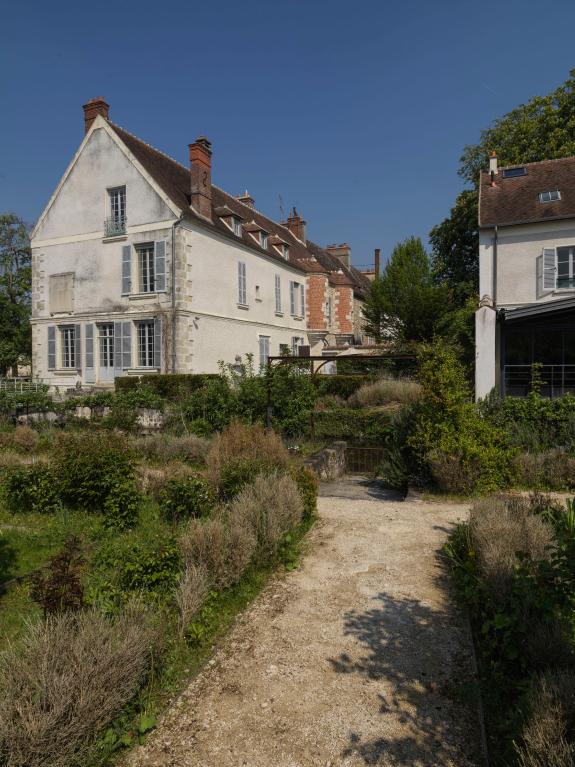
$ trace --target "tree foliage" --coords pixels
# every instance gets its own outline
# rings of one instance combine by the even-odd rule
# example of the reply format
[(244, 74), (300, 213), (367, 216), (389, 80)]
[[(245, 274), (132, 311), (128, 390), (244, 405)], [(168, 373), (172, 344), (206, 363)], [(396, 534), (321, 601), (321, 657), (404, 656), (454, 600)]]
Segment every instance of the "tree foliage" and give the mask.
[(6, 374), (11, 368), (15, 375), (19, 359), (30, 356), (31, 343), (30, 318), (31, 270), (31, 253), (27, 225), (14, 214), (0, 214), (0, 374)]
[(428, 256), (419, 238), (412, 237), (396, 245), (381, 277), (373, 282), (364, 307), (365, 331), (378, 342), (387, 339), (395, 339), (403, 341), (419, 341), (432, 339), (438, 323), (446, 310), (447, 291), (443, 286), (434, 284)]

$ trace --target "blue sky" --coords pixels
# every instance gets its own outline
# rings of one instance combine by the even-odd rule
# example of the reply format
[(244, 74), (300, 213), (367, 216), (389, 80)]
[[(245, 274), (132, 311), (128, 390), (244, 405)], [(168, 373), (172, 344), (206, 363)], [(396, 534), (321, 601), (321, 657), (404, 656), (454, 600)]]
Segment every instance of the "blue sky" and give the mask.
[(0, 123), (0, 211), (11, 210), (32, 223), (38, 217), (83, 136), (82, 103), (102, 94), (111, 105), (110, 119), (181, 161), (187, 162), (187, 144), (203, 133), (213, 141), (213, 181), (234, 195), (248, 189), (260, 210), (279, 219), (281, 198), (285, 210), (295, 204), (308, 221), (308, 236), (320, 244), (348, 241), (357, 265), (370, 263), (374, 247), (381, 246), (386, 258), (396, 242), (412, 234), (426, 238), (431, 227), (445, 217), (463, 184), (456, 173), (463, 145), (474, 142), (493, 119), (536, 94), (544, 94), (565, 80), (575, 60), (572, 50), (575, 3), (556, 0), (551, 9), (533, 0), (434, 0), (383, 0), (276, 2), (257, 0), (153, 3), (148, 0), (89, 3), (34, 1), (4, 5), (0, 49), (0, 90), (3, 108)]

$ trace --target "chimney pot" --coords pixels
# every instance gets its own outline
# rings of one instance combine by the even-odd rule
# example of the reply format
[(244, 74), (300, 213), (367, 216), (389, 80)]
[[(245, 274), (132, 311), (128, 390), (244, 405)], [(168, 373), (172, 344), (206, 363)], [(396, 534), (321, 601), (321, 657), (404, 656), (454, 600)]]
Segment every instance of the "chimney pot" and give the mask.
[(379, 279), (380, 273), (381, 248), (375, 248), (374, 268), (375, 276), (376, 280), (378, 277)]
[(211, 143), (205, 136), (199, 136), (195, 142), (189, 145), (189, 155), (191, 182), (191, 206), (196, 212), (205, 218), (211, 219), (212, 197), (211, 170), (211, 158), (212, 154)]
[(306, 242), (306, 221), (301, 218), (294, 206), (286, 221), (282, 223), (295, 237), (304, 243)]
[(253, 209), (255, 208), (255, 202), (254, 198), (250, 195), (246, 189), (244, 195), (237, 195), (236, 199), (249, 207)]
[(90, 99), (83, 107), (84, 113), (85, 134), (86, 134), (99, 114), (106, 120), (109, 120), (109, 104), (105, 101), (103, 97), (98, 97)]
[(338, 259), (346, 268), (350, 268), (351, 256), (351, 248), (348, 243), (343, 243), (339, 245), (331, 245), (325, 248), (330, 254)]
[(498, 166), (497, 155), (495, 151), (493, 151), (490, 157), (489, 164), (489, 170), (491, 174), (496, 175), (497, 175), (498, 171)]

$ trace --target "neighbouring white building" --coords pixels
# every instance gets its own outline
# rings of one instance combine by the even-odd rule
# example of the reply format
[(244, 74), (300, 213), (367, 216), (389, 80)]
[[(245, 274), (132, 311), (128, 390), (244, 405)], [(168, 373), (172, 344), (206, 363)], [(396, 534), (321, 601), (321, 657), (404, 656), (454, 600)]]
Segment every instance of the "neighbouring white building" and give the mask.
[(309, 346), (314, 354), (329, 344), (361, 343), (361, 304), (370, 285), (366, 277), (351, 266), (349, 245), (321, 248), (305, 238), (305, 222), (294, 209), (286, 221), (278, 224), (257, 211), (249, 194), (234, 198), (211, 183), (211, 145), (204, 137), (189, 145), (189, 167), (182, 165), (109, 121), (109, 105), (98, 97), (84, 106), (85, 137), (32, 232), (32, 362), (33, 376), (61, 387), (112, 384), (116, 376), (158, 372), (217, 372), (219, 360), (230, 364), (249, 353), (261, 364), (285, 345), (297, 354), (299, 346)]
[(538, 369), (542, 395), (557, 396), (567, 392), (575, 393), (575, 157), (551, 160), (498, 169), (497, 158), (492, 156), (489, 170), (481, 173), (479, 214), (480, 306), (476, 314), (476, 398), (482, 398), (495, 388), (504, 395), (525, 396), (531, 389), (533, 371)]

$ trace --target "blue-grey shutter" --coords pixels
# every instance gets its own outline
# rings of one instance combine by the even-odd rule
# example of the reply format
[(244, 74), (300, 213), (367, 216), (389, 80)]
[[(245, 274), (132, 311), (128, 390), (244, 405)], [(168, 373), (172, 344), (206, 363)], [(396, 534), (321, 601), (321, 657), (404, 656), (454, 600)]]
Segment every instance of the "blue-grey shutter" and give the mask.
[(74, 336), (75, 346), (75, 366), (78, 371), (81, 371), (82, 367), (81, 352), (81, 324), (75, 324)]
[(54, 370), (56, 367), (56, 328), (53, 324), (47, 327), (48, 343), (48, 370)]
[(301, 302), (301, 313), (300, 311), (301, 316), (305, 318), (305, 287), (302, 283), (300, 286)]
[(556, 262), (556, 253), (554, 248), (543, 248), (542, 256), (543, 266), (543, 291), (550, 291), (555, 290), (556, 286), (557, 269)]
[(127, 295), (131, 293), (131, 257), (132, 253), (130, 244), (122, 247), (122, 294)]
[(122, 322), (114, 322), (114, 370), (115, 376), (120, 376), (123, 370), (122, 359)]
[(94, 327), (93, 323), (87, 323), (85, 326), (85, 372), (84, 377), (86, 383), (95, 383), (96, 378), (95, 374), (94, 359)]
[(162, 350), (162, 322), (161, 318), (156, 318), (154, 321), (154, 367), (155, 367), (161, 370)]
[(163, 239), (155, 243), (155, 290), (161, 292), (166, 290), (166, 278), (165, 255), (165, 247), (166, 243)]
[(243, 262), (238, 262), (238, 303), (242, 305), (247, 305), (247, 289), (246, 268), (246, 264)]
[(281, 313), (282, 309), (281, 294), (281, 278), (279, 274), (275, 274), (275, 309), (276, 313)]
[(122, 365), (123, 369), (128, 369), (132, 367), (132, 353), (131, 349), (132, 335), (132, 323), (129, 321), (125, 322), (122, 322)]
[(295, 288), (296, 288), (295, 284), (292, 280), (290, 283), (290, 313), (293, 317), (296, 313), (296, 292)]

